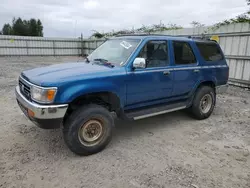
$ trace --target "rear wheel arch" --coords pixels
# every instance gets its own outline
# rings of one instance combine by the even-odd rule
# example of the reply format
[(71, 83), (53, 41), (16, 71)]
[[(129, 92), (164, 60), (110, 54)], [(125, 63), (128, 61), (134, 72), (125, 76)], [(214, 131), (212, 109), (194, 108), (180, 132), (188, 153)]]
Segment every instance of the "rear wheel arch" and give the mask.
[(193, 101), (196, 94), (199, 90), (200, 88), (204, 86), (208, 86), (214, 89), (215, 93), (216, 96), (216, 85), (214, 81), (204, 81), (202, 82), (201, 82), (198, 84), (197, 85), (190, 94), (190, 98), (189, 102), (187, 106), (189, 107), (191, 106)]
[[(201, 85), (201, 87), (198, 87), (198, 88), (193, 97), (193, 99), (190, 107), (189, 110), (195, 118), (200, 120), (208, 118), (211, 114), (212, 113), (216, 103), (216, 95), (215, 91), (211, 85)], [(203, 103), (204, 101), (204, 108), (208, 108), (206, 109), (202, 109)]]
[(203, 86), (209, 86), (214, 89), (215, 89), (216, 85), (214, 81), (206, 81), (199, 83), (198, 87), (196, 89), (197, 92), (197, 89)]

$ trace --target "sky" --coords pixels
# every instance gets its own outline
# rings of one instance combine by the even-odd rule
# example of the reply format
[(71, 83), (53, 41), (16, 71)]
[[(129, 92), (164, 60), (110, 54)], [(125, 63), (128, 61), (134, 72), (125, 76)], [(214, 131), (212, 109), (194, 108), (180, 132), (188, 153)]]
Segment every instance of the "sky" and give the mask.
[(141, 27), (143, 25), (157, 24), (161, 22), (168, 25), (170, 23), (180, 25), (184, 27), (191, 27), (190, 24), (193, 21), (197, 21), (206, 25), (210, 25), (226, 19), (229, 19), (247, 11), (249, 7), (247, 7), (246, 0), (5, 0), (1, 0), (0, 9), (0, 27), (1, 29), (4, 23), (11, 23), (13, 17), (20, 17), (23, 19), (38, 18), (42, 21), (44, 28), (44, 37), (79, 37), (83, 32), (83, 36), (88, 36), (92, 34), (94, 30), (105, 32), (115, 30)]

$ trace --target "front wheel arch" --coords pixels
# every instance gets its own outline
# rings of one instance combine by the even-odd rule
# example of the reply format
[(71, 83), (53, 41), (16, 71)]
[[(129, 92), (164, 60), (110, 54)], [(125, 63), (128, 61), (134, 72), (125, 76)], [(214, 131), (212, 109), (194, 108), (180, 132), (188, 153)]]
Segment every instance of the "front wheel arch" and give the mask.
[(65, 122), (67, 119), (73, 112), (82, 107), (90, 104), (94, 104), (102, 106), (111, 112), (116, 112), (114, 113), (119, 114), (121, 107), (121, 103), (120, 99), (115, 93), (109, 92), (94, 92), (96, 93), (91, 93), (82, 95), (76, 98), (70, 102), (63, 122)]

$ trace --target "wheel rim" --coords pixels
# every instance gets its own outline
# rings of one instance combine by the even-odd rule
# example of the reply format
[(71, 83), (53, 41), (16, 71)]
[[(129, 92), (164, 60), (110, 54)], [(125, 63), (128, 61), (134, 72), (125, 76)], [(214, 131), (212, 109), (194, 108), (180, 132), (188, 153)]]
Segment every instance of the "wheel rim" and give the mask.
[(209, 94), (205, 94), (207, 95), (203, 96), (200, 102), (200, 109), (203, 114), (204, 112), (204, 114), (209, 112), (212, 106), (213, 102), (212, 96)]
[(92, 119), (88, 121), (81, 126), (78, 132), (78, 137), (81, 143), (86, 146), (91, 146), (96, 145), (100, 141), (102, 136), (103, 136), (104, 129), (103, 126), (103, 122), (99, 120), (95, 119)]

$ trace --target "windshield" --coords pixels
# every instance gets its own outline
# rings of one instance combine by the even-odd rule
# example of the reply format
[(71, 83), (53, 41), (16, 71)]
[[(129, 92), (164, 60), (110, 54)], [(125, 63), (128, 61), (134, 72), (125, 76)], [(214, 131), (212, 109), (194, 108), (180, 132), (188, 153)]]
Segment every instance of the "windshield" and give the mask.
[(105, 42), (91, 53), (88, 57), (88, 60), (91, 61), (96, 61), (97, 59), (101, 59), (106, 60), (116, 66), (120, 66), (124, 64), (130, 56), (137, 46), (139, 44), (140, 40), (126, 39), (110, 39), (112, 40), (108, 40)]

